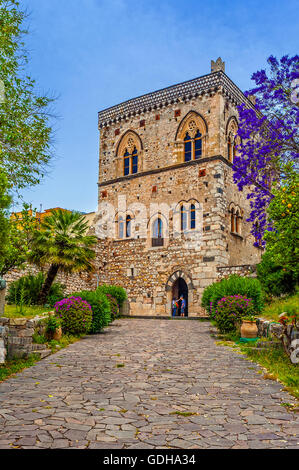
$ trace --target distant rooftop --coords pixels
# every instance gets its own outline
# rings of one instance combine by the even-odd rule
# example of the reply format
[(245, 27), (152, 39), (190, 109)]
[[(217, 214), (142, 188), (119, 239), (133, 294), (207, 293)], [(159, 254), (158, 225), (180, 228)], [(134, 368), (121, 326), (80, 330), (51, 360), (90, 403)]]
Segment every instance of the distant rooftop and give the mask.
[(98, 113), (99, 127), (103, 127), (141, 113), (162, 107), (163, 106), (177, 102), (181, 99), (186, 100), (207, 93), (215, 92), (219, 89), (222, 88), (226, 96), (237, 105), (245, 102), (248, 106), (253, 107), (253, 104), (224, 72), (224, 63), (219, 57), (216, 62), (211, 61), (211, 73), (174, 85), (134, 98), (103, 110)]

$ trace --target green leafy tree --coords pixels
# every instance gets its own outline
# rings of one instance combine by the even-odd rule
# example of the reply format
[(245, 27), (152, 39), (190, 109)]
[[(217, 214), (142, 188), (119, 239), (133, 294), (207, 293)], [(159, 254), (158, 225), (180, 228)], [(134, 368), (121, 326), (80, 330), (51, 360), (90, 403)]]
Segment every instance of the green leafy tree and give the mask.
[(18, 191), (22, 188), (34, 185), (39, 183), (51, 158), (51, 128), (49, 124), (50, 116), (50, 103), (54, 100), (45, 96), (41, 96), (36, 93), (35, 81), (26, 75), (26, 66), (28, 58), (24, 48), (23, 37), (28, 31), (22, 26), (26, 17), (26, 13), (20, 9), (20, 2), (16, 0), (0, 0), (0, 120), (1, 124), (0, 131), (0, 168), (5, 169), (9, 182), (13, 187), (14, 191)]
[[(0, 171), (0, 267), (5, 257), (7, 242), (9, 234), (9, 225), (8, 212), (11, 202), (11, 197), (8, 190), (9, 188), (7, 179), (4, 173)], [(1, 270), (0, 273), (1, 276)]]
[(39, 302), (44, 305), (50, 288), (59, 270), (60, 272), (70, 273), (86, 271), (93, 271), (94, 267), (92, 261), (95, 257), (94, 247), (97, 240), (96, 236), (86, 234), (88, 225), (84, 218), (81, 214), (74, 212), (69, 212), (58, 209), (44, 219), (41, 223), (40, 229), (35, 231), (32, 241), (31, 248), (29, 255), (29, 260), (39, 266), (49, 266), (45, 282), (39, 296)]
[(1, 244), (2, 247), (0, 261), (0, 276), (4, 275), (15, 268), (22, 268), (25, 264), (27, 260), (31, 242), (34, 231), (38, 228), (39, 222), (34, 211), (26, 204), (24, 204), (21, 213), (11, 215), (6, 211), (5, 218), (5, 225), (7, 228), (7, 233), (5, 239), (5, 243)]
[(294, 171), (290, 171), (285, 183), (283, 186), (278, 186), (272, 190), (275, 196), (270, 204), (268, 211), (268, 216), (273, 225), (273, 229), (265, 233), (266, 247), (266, 251), (262, 258), (262, 262), (258, 266), (258, 273), (261, 283), (268, 294), (277, 295), (293, 292), (298, 282), (299, 268), (299, 175)]

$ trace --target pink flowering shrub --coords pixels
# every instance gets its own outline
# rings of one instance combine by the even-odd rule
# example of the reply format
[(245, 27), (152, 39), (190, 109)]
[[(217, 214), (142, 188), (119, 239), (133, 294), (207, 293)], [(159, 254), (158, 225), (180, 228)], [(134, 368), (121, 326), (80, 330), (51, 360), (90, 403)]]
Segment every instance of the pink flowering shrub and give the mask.
[(82, 334), (87, 333), (90, 329), (92, 321), (92, 313), (91, 306), (84, 300), (80, 297), (69, 297), (57, 302), (54, 307), (55, 308), (56, 316), (60, 321), (63, 333), (74, 334)]
[(238, 323), (240, 323), (243, 317), (249, 316), (254, 314), (254, 305), (252, 299), (245, 296), (239, 295), (230, 295), (222, 298), (217, 302), (215, 312), (215, 318), (218, 329), (223, 333), (235, 331)]

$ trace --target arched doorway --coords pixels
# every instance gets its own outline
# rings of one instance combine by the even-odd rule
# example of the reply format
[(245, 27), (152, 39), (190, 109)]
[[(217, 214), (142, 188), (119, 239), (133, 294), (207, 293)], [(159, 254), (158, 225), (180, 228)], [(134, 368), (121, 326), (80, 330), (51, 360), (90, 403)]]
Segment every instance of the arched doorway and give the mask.
[[(186, 302), (185, 315), (186, 318), (188, 315), (188, 286), (184, 279), (182, 277), (178, 277), (174, 283), (173, 282), (172, 291), (172, 299), (179, 299), (182, 295)], [(176, 316), (180, 316), (181, 315), (180, 306), (177, 312), (176, 311)]]

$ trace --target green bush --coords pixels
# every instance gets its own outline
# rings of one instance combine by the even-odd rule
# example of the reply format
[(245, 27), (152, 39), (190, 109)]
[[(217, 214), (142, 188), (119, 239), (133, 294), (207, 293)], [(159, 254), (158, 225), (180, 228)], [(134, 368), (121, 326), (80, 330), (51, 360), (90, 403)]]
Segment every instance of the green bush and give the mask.
[[(38, 305), (38, 296), (41, 289), (45, 281), (45, 277), (43, 273), (39, 273), (35, 276), (30, 274), (23, 276), (17, 280), (11, 283), (8, 289), (8, 294), (6, 298), (8, 304), (14, 304), (18, 305), (21, 303), (25, 305)], [(52, 284), (49, 294), (47, 298), (47, 304), (53, 307), (56, 302), (64, 297), (64, 286), (58, 282)]]
[(96, 333), (100, 331), (105, 327), (111, 322), (110, 305), (106, 295), (98, 291), (86, 291), (86, 290), (72, 295), (80, 297), (84, 300), (88, 302), (91, 307), (92, 311), (92, 321), (90, 331), (90, 333)]
[(215, 311), (215, 316), (216, 324), (221, 333), (234, 332), (236, 329), (237, 324), (241, 322), (242, 318), (249, 316), (254, 314), (254, 308), (253, 304), (252, 299), (246, 297), (241, 295), (234, 295), (221, 298), (217, 303)]
[(263, 306), (263, 298), (261, 285), (258, 279), (254, 278), (244, 277), (236, 275), (232, 275), (227, 278), (217, 282), (215, 282), (206, 288), (203, 293), (202, 300), (202, 306), (206, 308), (212, 318), (214, 318), (216, 313), (216, 305), (219, 300), (224, 297), (234, 295), (242, 295), (253, 300), (254, 313), (259, 314), (261, 313)]
[(61, 326), (60, 321), (55, 315), (48, 315), (48, 316), (45, 321), (45, 332), (48, 336), (56, 332), (54, 331)]
[(119, 317), (120, 315), (119, 305), (116, 299), (109, 294), (106, 294), (106, 296), (110, 305), (110, 309), (111, 317), (112, 321)]
[(63, 333), (68, 334), (72, 334), (76, 335), (86, 333), (88, 333), (91, 327), (92, 321), (92, 312), (91, 307), (86, 301), (79, 297), (72, 297), (67, 298), (63, 299), (55, 304), (55, 308), (56, 316), (60, 322)]
[(32, 336), (32, 340), (34, 344), (45, 344), (47, 341), (47, 337), (46, 339), (45, 335), (41, 335), (35, 332)]
[(64, 292), (65, 286), (58, 282), (54, 283), (53, 283), (50, 289), (50, 291), (47, 297), (47, 305), (49, 305), (52, 309), (56, 303), (61, 300), (65, 297), (65, 293)]
[(97, 289), (97, 291), (105, 294), (106, 295), (108, 294), (113, 297), (117, 302), (120, 309), (127, 298), (127, 294), (124, 288), (118, 286), (103, 284), (104, 285), (100, 285)]
[(269, 255), (267, 251), (263, 254), (261, 263), (257, 265), (257, 270), (258, 278), (261, 283), (263, 289), (267, 295), (277, 297), (281, 295), (294, 293), (298, 284), (298, 276), (296, 272), (290, 270), (283, 266), (276, 264), (273, 260), (270, 253)]

